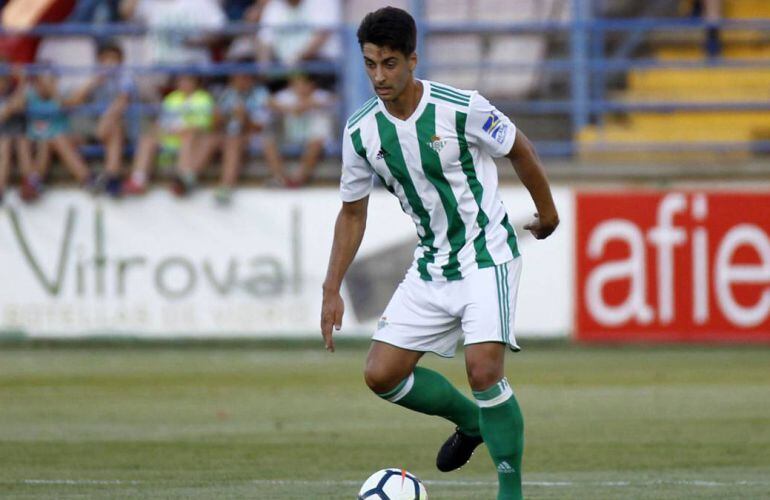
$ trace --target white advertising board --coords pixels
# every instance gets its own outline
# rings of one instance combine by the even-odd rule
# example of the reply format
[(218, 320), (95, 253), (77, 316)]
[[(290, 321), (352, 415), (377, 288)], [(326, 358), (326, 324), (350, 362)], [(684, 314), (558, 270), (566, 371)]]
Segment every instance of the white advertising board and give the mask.
[[(142, 198), (116, 201), (93, 197), (76, 190), (54, 190), (35, 205), (24, 205), (11, 197), (0, 213), (0, 332), (22, 332), (32, 337), (134, 336), (145, 337), (214, 337), (305, 336), (318, 334), (320, 294), (340, 202), (335, 188), (294, 191), (241, 189), (230, 208), (215, 207), (210, 192), (203, 190), (182, 201), (159, 189)], [(572, 193), (566, 189), (554, 190), (563, 223), (553, 238), (538, 243), (521, 229), (534, 210), (525, 189), (505, 188), (502, 194), (519, 234), (525, 261), (517, 314), (517, 329), (523, 336), (560, 336), (572, 330), (573, 250)], [(371, 196), (367, 234), (342, 291), (348, 305), (341, 335), (369, 335), (395, 286), (408, 267), (416, 240), (415, 228), (389, 193), (379, 190)]]

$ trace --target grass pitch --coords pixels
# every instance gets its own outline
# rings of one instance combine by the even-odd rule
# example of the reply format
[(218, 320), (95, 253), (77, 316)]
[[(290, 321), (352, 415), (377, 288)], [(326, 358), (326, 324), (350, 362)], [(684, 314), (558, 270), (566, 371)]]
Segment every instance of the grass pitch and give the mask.
[[(360, 344), (343, 345), (333, 356), (307, 344), (255, 344), (251, 345), (195, 347), (2, 347), (0, 351), (0, 498), (170, 498), (353, 499), (362, 480), (377, 469), (392, 466), (407, 468), (426, 481), (430, 499), (494, 499), (496, 489), (492, 463), (483, 446), (464, 470), (441, 475), (433, 466), (436, 450), (453, 428), (441, 419), (415, 414), (379, 400), (367, 391), (360, 375), (366, 348)], [(590, 348), (526, 343), (524, 352), (507, 357), (507, 373), (525, 414), (526, 446), (524, 465), (526, 498), (592, 499), (667, 498), (770, 498), (770, 348)], [(428, 356), (425, 365), (441, 370), (468, 393), (461, 359), (443, 360)]]

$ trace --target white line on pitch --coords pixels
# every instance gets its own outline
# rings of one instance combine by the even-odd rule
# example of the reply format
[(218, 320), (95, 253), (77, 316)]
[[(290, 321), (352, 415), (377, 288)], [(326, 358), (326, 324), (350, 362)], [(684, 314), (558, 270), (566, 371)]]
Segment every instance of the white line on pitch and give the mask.
[[(627, 481), (524, 481), (524, 485), (540, 487), (567, 487), (576, 486), (621, 487), (663, 485), (672, 485), (706, 487), (722, 487), (770, 485), (770, 481), (749, 481), (745, 480), (732, 482), (697, 480), (673, 480)], [(138, 485), (146, 482), (135, 480), (100, 480), (78, 479), (26, 479), (19, 482), (28, 485)], [(348, 480), (251, 480), (250, 484), (261, 485), (293, 486), (300, 485), (353, 486), (359, 485), (361, 481)], [(426, 485), (466, 487), (479, 486), (494, 486), (498, 483), (494, 481), (431, 480), (424, 481)]]
[(98, 480), (76, 479), (46, 480), (42, 479), (28, 479), (20, 481), (24, 484), (35, 485), (112, 485), (135, 484), (141, 484), (141, 481), (125, 480)]
[[(662, 485), (675, 485), (709, 487), (723, 487), (757, 485), (770, 485), (770, 481), (743, 481), (723, 482), (699, 480), (652, 480), (650, 481), (524, 481), (524, 485), (530, 486), (553, 487), (588, 486), (618, 487)], [(259, 485), (308, 485), (351, 486), (359, 484), (359, 481), (344, 480), (254, 480), (250, 482)], [(428, 485), (447, 486), (495, 486), (497, 481), (425, 480), (424, 483)]]

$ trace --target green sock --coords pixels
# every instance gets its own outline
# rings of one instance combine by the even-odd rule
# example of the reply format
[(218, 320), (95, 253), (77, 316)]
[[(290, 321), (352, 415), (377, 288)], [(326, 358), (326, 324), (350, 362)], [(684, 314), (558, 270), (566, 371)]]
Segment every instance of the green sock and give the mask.
[(464, 434), (478, 436), (480, 432), (479, 425), (479, 411), (477, 405), (461, 393), (442, 375), (432, 370), (421, 367), (416, 367), (412, 374), (390, 391), (378, 395), (382, 398), (402, 406), (421, 413), (443, 417), (455, 423)]
[(498, 500), (519, 500), (523, 498), (522, 487), (521, 468), (524, 442), (523, 431), (523, 416), (512, 390), (505, 377), (496, 384), (487, 390), (473, 392), (475, 398), (480, 409), (480, 429), (486, 445), (497, 468), (499, 485)]

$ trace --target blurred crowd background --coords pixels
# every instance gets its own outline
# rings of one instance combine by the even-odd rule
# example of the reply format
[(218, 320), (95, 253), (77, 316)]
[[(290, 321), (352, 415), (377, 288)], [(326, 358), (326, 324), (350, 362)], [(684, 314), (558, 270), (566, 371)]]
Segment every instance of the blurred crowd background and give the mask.
[[(182, 197), (202, 182), (216, 182), (215, 201), (227, 205), (238, 182), (254, 182), (277, 188), (297, 188), (314, 182), (337, 181), (339, 168), (317, 169), (325, 159), (338, 164), (339, 134), (344, 118), (370, 95), (355, 41), (355, 27), (365, 13), (388, 3), (371, 0), (0, 0), (0, 197), (16, 181), (22, 199), (30, 201), (42, 195), (45, 183), (73, 180), (87, 189), (116, 197), (142, 195), (154, 179), (161, 179)], [(570, 160), (654, 162), (688, 154), (746, 160), (767, 154), (770, 140), (770, 2), (758, 0), (611, 1), (607, 0), (412, 0), (390, 2), (413, 12), (419, 24), (420, 76), (483, 92), (533, 137), (542, 155)]]

